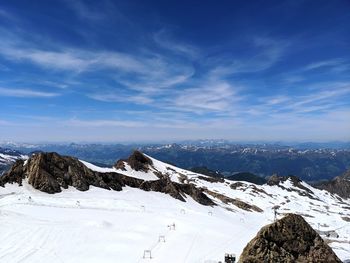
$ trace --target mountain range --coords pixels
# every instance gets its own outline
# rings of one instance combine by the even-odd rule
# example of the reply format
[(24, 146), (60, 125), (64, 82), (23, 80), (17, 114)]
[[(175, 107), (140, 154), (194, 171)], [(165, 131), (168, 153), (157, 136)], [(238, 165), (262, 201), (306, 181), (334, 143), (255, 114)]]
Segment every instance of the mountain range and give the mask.
[[(210, 170), (217, 171), (225, 176), (229, 176), (243, 172), (247, 172), (262, 177), (270, 176), (275, 173), (286, 176), (289, 175), (294, 175), (308, 182), (314, 182), (332, 179), (350, 169), (350, 149), (347, 143), (335, 143), (319, 144), (315, 143), (293, 144), (295, 146), (285, 146), (282, 144), (237, 144), (224, 141), (192, 141), (181, 144), (130, 144), (128, 145), (120, 144), (21, 144), (7, 143), (3, 145), (11, 149), (28, 154), (39, 151), (48, 152), (56, 152), (63, 155), (73, 156), (93, 163), (99, 165), (111, 167), (114, 163), (115, 159), (126, 158), (136, 149), (140, 150), (145, 153), (151, 155), (160, 160), (187, 169), (198, 167), (204, 167)], [(327, 148), (332, 145), (335, 148)]]
[[(271, 176), (265, 184), (260, 185), (192, 172), (160, 161), (136, 150), (128, 157), (114, 162), (113, 167), (100, 167), (77, 158), (53, 153), (36, 153), (26, 160), (19, 159), (0, 179), (1, 234), (0, 257), (5, 262), (17, 262), (24, 258), (29, 262), (115, 262), (116, 257), (120, 262), (143, 262), (144, 258), (152, 257), (153, 262), (221, 262), (226, 253), (240, 255), (243, 262), (251, 262), (251, 244), (258, 246), (262, 254), (252, 255), (256, 258), (262, 257), (271, 262), (292, 262), (318, 255), (319, 262), (338, 262), (349, 259), (350, 204), (348, 199), (324, 190), (317, 189), (294, 176)], [(291, 261), (276, 261), (275, 246), (284, 243), (280, 259), (287, 259)], [(303, 247), (291, 248), (297, 234)], [(270, 244), (263, 239), (271, 234)], [(267, 230), (259, 229), (267, 225)]]

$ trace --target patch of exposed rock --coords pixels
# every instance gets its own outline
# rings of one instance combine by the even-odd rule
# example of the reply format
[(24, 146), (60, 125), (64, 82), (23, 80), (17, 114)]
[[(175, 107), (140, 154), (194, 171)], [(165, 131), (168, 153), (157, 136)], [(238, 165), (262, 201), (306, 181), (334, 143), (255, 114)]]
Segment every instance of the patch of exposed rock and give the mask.
[[(300, 196), (306, 196), (312, 199), (317, 199), (314, 195), (313, 191), (306, 187), (301, 183), (304, 182), (297, 177), (295, 176), (279, 176), (275, 174), (276, 175), (273, 175), (268, 179), (267, 184), (271, 186), (276, 185), (280, 187), (285, 190), (289, 191), (293, 191), (297, 192)], [(288, 188), (285, 187), (280, 184), (288, 180), (290, 180), (291, 183), (295, 188), (294, 189)], [(296, 188), (298, 188), (301, 190), (295, 189)]]
[[(88, 190), (90, 185), (107, 189), (111, 189), (108, 185), (98, 173), (91, 170), (81, 163), (78, 159), (66, 156), (61, 156), (56, 153), (39, 153), (34, 155), (27, 161), (25, 166), (23, 161), (17, 161), (12, 167), (0, 180), (0, 185), (4, 185), (6, 183), (17, 183), (21, 185), (24, 178), (28, 178), (28, 183), (38, 190), (49, 193), (56, 193), (61, 192), (61, 188), (68, 188), (68, 186), (72, 186), (79, 190), (84, 191)], [(122, 188), (118, 185), (115, 190), (119, 190)], [(107, 175), (103, 177), (109, 177)]]
[(225, 195), (206, 189), (205, 192), (221, 201), (226, 204), (230, 203), (244, 210), (249, 211), (262, 212), (264, 211), (260, 208), (254, 205), (249, 204), (238, 199), (236, 199), (228, 197)]
[(340, 176), (335, 177), (333, 180), (316, 185), (314, 186), (317, 188), (324, 190), (326, 190), (334, 194), (338, 194), (340, 197), (345, 198), (350, 198), (350, 170), (347, 171), (347, 172)]
[(196, 177), (201, 180), (207, 181), (211, 183), (221, 183), (225, 182), (225, 179), (223, 178), (217, 177), (201, 176)]
[(114, 166), (118, 169), (125, 169), (124, 164), (125, 161), (133, 170), (138, 171), (142, 171), (147, 172), (149, 169), (153, 164), (152, 160), (143, 154), (139, 151), (135, 150), (129, 157), (129, 158), (125, 160), (121, 160), (117, 161), (116, 165)]
[(283, 262), (288, 263), (310, 263), (314, 262), (323, 263), (341, 263), (340, 260), (332, 250), (312, 227), (304, 220), (302, 216), (293, 214), (287, 214), (285, 217), (273, 223), (262, 228), (255, 237), (247, 245), (241, 254), (239, 262), (244, 263), (266, 262), (267, 263)]
[[(120, 174), (115, 172), (103, 173), (93, 171), (88, 168), (76, 158), (66, 156), (62, 156), (56, 153), (39, 153), (32, 156), (25, 164), (23, 160), (18, 160), (4, 176), (0, 177), (0, 186), (4, 186), (7, 183), (15, 183), (22, 185), (23, 180), (27, 179), (29, 184), (38, 190), (51, 194), (61, 192), (63, 187), (65, 190), (68, 186), (72, 186), (81, 191), (86, 191), (91, 186), (112, 190), (121, 191), (123, 186), (127, 186), (141, 189), (147, 191), (154, 191), (168, 194), (179, 200), (184, 201), (187, 194), (199, 203), (205, 205), (216, 205), (208, 196), (204, 194), (202, 189), (196, 187), (192, 184), (182, 184), (173, 182), (168, 178), (162, 178), (158, 180), (148, 181)], [(142, 160), (141, 163), (146, 164)]]

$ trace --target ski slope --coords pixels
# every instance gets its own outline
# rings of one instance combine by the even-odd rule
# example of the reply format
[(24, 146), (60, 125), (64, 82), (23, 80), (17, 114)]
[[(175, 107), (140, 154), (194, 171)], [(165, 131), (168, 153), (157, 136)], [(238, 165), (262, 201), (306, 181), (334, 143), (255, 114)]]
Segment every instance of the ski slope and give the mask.
[(215, 197), (211, 197), (218, 205), (213, 207), (200, 205), (190, 197), (186, 197), (186, 202), (182, 202), (166, 194), (155, 192), (147, 192), (136, 188), (126, 187), (120, 192), (91, 187), (89, 191), (82, 192), (71, 187), (57, 194), (47, 194), (34, 189), (26, 182), (22, 186), (7, 184), (5, 188), (0, 188), (0, 262), (54, 263), (99, 262), (107, 263), (112, 262), (175, 262), (221, 262), (225, 253), (235, 253), (238, 257), (245, 246), (256, 234), (261, 227), (272, 222), (274, 218), (274, 205), (280, 205), (279, 216), (291, 212), (301, 214), (314, 228), (323, 231), (335, 230), (338, 234), (339, 238), (329, 238), (330, 245), (342, 261), (350, 258), (350, 222), (346, 222), (342, 217), (350, 217), (350, 210), (343, 207), (349, 207), (350, 203), (303, 183), (305, 187), (313, 191), (315, 198), (299, 195), (290, 181), (285, 181), (282, 186), (259, 186), (249, 183), (243, 183), (235, 189), (230, 188), (232, 181), (228, 181), (212, 183), (198, 178), (199, 175), (152, 159), (153, 167), (148, 172), (132, 171), (131, 167), (126, 167), (126, 171), (121, 171), (114, 168), (102, 168), (82, 161), (88, 168), (102, 172), (116, 171), (147, 180), (154, 180), (155, 172), (168, 173), (172, 180), (179, 182), (182, 175), (199, 187), (204, 187), (211, 191), (258, 206), (264, 212), (246, 211), (230, 203), (225, 203)]

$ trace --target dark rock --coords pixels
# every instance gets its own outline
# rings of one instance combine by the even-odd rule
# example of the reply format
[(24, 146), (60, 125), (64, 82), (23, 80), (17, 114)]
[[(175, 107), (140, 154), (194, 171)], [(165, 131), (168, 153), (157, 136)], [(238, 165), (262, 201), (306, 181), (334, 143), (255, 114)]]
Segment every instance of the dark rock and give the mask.
[[(163, 177), (158, 180), (148, 181), (120, 174), (115, 172), (103, 173), (93, 171), (88, 168), (76, 158), (65, 156), (61, 156), (56, 153), (40, 153), (32, 156), (24, 166), (23, 160), (18, 160), (4, 176), (0, 177), (0, 186), (4, 186), (7, 183), (15, 183), (22, 185), (23, 179), (27, 178), (29, 183), (36, 189), (51, 194), (61, 192), (61, 188), (68, 188), (68, 186), (72, 186), (81, 191), (86, 191), (91, 186), (112, 190), (121, 191), (123, 186), (128, 186), (134, 188), (138, 188), (147, 191), (154, 191), (164, 193), (184, 202), (186, 195), (191, 196), (194, 200), (203, 205), (216, 205), (209, 197), (204, 194), (202, 189), (197, 188), (192, 184), (184, 184), (173, 182), (167, 177)], [(138, 154), (133, 153), (133, 157), (128, 159), (135, 160), (134, 165), (139, 165), (138, 162), (144, 165), (148, 165), (153, 164), (149, 158), (144, 159)]]
[(148, 168), (153, 165), (153, 164), (152, 160), (143, 154), (139, 151), (135, 150), (130, 156), (127, 160), (118, 160), (115, 166), (118, 169), (125, 169), (124, 165), (123, 167), (123, 162), (127, 162), (130, 166), (130, 167), (136, 171), (142, 171), (146, 172), (150, 169)]
[(250, 241), (244, 249), (240, 257), (239, 262), (244, 263), (267, 262), (268, 263), (282, 262), (291, 263), (300, 262), (310, 263), (314, 262), (325, 263), (342, 263), (336, 255), (311, 226), (304, 220), (302, 216), (293, 214), (287, 214), (285, 217), (272, 224), (265, 226), (258, 232), (257, 236)]
[[(22, 160), (17, 160), (8, 171), (9, 172), (5, 173), (1, 178), (0, 176), (0, 186), (4, 186), (5, 183), (18, 183), (16, 184), (22, 185), (22, 181), (25, 177), (23, 173), (23, 169), (24, 161)], [(11, 176), (8, 176), (8, 174), (11, 174)]]
[(335, 177), (334, 179), (329, 181), (325, 182), (315, 185), (315, 187), (320, 189), (329, 191), (330, 193), (337, 194), (341, 197), (344, 198), (350, 198), (350, 170), (347, 171), (347, 172), (340, 176)]
[(56, 153), (40, 153), (32, 156), (24, 166), (24, 161), (18, 161), (0, 180), (0, 184), (4, 185), (7, 182), (16, 182), (21, 185), (23, 179), (28, 177), (28, 183), (32, 185), (34, 188), (47, 193), (56, 193), (61, 192), (61, 188), (68, 188), (68, 186), (72, 186), (82, 191), (88, 190), (90, 185), (107, 189), (110, 189), (98, 173), (92, 171), (75, 158), (65, 156), (61, 156)]
[[(287, 191), (293, 191), (297, 192), (300, 196), (306, 196), (312, 199), (317, 199), (314, 194), (309, 188), (306, 187), (301, 183), (304, 182), (297, 177), (295, 176), (279, 176), (275, 174), (268, 178), (267, 184), (271, 186), (276, 185)], [(294, 189), (286, 188), (280, 184), (288, 180), (290, 180), (293, 186), (295, 187)], [(300, 189), (295, 189), (296, 188), (298, 188)]]
[(241, 187), (246, 186), (246, 184), (241, 182), (235, 182), (237, 183), (232, 183), (230, 186), (231, 189), (236, 190), (236, 189)]
[(116, 169), (126, 171), (125, 164), (126, 163), (122, 160), (118, 160), (114, 166)]
[(226, 204), (230, 203), (244, 210), (249, 211), (262, 212), (264, 211), (260, 208), (254, 205), (249, 204), (242, 201), (241, 200), (228, 197), (225, 195), (206, 189), (204, 191), (210, 195), (220, 200), (224, 203)]
[(221, 183), (225, 182), (225, 179), (224, 178), (216, 177), (209, 177), (203, 176), (199, 176), (196, 178), (207, 181), (211, 183), (219, 183), (217, 182)]
[(192, 184), (182, 184), (173, 182), (168, 178), (164, 178), (159, 180), (151, 181), (145, 181), (140, 185), (140, 189), (148, 191), (153, 191), (165, 193), (170, 195), (178, 200), (185, 201), (185, 194), (191, 196), (194, 200), (203, 205), (215, 205), (215, 203), (208, 197), (204, 194), (202, 190), (197, 188)]

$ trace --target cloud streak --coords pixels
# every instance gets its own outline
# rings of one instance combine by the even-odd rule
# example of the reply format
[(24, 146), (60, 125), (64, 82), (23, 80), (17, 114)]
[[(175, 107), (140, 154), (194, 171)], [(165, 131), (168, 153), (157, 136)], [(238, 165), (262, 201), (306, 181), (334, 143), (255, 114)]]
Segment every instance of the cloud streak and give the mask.
[(6, 88), (0, 87), (0, 96), (9, 97), (29, 98), (50, 98), (60, 96), (60, 94), (59, 93), (47, 92), (39, 91), (31, 89), (24, 89), (10, 88)]

